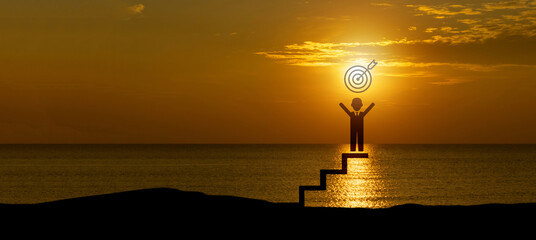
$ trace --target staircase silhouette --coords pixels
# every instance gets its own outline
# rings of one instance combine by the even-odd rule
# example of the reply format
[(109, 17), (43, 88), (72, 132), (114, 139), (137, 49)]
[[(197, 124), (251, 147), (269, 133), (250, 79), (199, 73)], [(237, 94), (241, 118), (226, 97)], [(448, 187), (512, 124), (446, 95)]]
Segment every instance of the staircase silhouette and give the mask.
[(343, 153), (342, 156), (342, 162), (341, 160), (342, 169), (339, 170), (335, 169), (320, 169), (320, 185), (316, 186), (299, 186), (299, 205), (304, 208), (305, 205), (305, 197), (304, 195), (305, 191), (317, 191), (326, 190), (327, 174), (347, 174), (347, 158), (368, 158), (368, 153)]

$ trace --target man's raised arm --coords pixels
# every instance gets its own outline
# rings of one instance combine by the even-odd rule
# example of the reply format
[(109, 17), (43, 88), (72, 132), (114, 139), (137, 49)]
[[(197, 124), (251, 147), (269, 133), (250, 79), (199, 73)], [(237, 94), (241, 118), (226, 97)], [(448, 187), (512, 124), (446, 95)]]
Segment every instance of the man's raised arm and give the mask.
[(369, 106), (369, 107), (360, 115), (364, 117), (375, 105), (374, 103), (371, 103)]
[(351, 111), (348, 110), (346, 106), (342, 103), (339, 104), (344, 111), (350, 116), (352, 116), (353, 115)]

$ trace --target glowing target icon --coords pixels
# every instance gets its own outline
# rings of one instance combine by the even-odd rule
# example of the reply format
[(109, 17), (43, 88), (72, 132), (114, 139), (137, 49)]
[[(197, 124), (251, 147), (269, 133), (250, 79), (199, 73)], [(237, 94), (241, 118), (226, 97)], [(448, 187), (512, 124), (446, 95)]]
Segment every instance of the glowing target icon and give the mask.
[(374, 60), (371, 61), (366, 68), (360, 65), (353, 66), (348, 69), (345, 74), (344, 79), (345, 84), (347, 88), (351, 91), (356, 93), (360, 93), (366, 91), (370, 87), (372, 80), (372, 76), (370, 72), (376, 65), (378, 63)]

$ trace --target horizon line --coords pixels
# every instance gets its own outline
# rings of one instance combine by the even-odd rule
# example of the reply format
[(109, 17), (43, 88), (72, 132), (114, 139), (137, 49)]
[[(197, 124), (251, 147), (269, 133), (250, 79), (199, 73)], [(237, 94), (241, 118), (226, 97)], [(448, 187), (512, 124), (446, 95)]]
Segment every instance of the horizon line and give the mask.
[[(0, 145), (350, 145), (347, 143), (0, 143)], [(475, 143), (369, 143), (364, 145), (536, 145), (536, 143), (480, 143)]]

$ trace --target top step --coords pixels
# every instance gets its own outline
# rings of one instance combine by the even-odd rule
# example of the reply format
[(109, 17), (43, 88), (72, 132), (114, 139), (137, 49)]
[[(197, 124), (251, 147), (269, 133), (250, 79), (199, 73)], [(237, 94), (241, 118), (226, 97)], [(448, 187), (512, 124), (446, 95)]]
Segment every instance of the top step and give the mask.
[(342, 157), (345, 158), (368, 158), (368, 153), (342, 153)]

